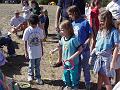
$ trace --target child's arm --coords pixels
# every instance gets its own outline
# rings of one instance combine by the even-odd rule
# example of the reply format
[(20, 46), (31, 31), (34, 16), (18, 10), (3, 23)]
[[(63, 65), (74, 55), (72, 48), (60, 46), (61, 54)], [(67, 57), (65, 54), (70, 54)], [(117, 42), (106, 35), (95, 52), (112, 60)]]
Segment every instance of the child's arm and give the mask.
[(53, 54), (61, 48), (59, 44), (55, 49), (50, 51), (50, 54)]
[(50, 51), (50, 54), (53, 54), (60, 49), (56, 48), (55, 49)]
[(70, 60), (72, 60), (76, 57), (82, 52), (83, 48), (81, 45), (78, 49), (78, 51), (73, 54), (69, 59)]
[(114, 52), (113, 50), (113, 55), (110, 67), (111, 70), (114, 69), (114, 66), (117, 59), (118, 53), (118, 45), (115, 45)]
[(84, 44), (87, 45), (85, 44), (89, 44), (92, 37), (92, 34), (89, 34), (89, 36), (87, 40), (86, 40)]
[(58, 51), (58, 63), (62, 61), (62, 48), (60, 44), (59, 43), (58, 47), (51, 51), (50, 50), (50, 54), (52, 54), (57, 51)]
[(25, 57), (28, 58), (27, 46), (27, 41), (24, 42), (25, 52)]
[(92, 59), (93, 59), (96, 54), (95, 55), (96, 48), (94, 48), (91, 53), (90, 56), (89, 60), (89, 64), (91, 64)]

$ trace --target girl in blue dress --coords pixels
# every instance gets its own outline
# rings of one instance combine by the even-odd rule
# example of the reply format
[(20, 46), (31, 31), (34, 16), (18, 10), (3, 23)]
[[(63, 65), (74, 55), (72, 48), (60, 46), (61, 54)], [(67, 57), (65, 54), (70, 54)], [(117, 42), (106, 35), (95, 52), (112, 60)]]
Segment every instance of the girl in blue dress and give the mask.
[(114, 28), (113, 22), (112, 19), (112, 15), (109, 11), (105, 11), (100, 17), (100, 24), (101, 26), (99, 31), (98, 32), (96, 39), (96, 45), (94, 51), (95, 49), (95, 53), (97, 56), (94, 66), (94, 72), (98, 74), (98, 86), (97, 90), (102, 90), (101, 87), (102, 87), (102, 83), (104, 82), (106, 89), (107, 90), (112, 90), (112, 88), (109, 77), (113, 77), (113, 70), (115, 63), (115, 62), (117, 58), (118, 51), (119, 35), (118, 31)]

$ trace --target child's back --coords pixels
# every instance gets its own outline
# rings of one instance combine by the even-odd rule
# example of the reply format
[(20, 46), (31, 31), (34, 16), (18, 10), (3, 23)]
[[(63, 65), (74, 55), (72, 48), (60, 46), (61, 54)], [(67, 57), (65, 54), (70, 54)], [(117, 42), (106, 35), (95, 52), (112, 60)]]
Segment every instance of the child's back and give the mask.
[(32, 28), (30, 25), (25, 31), (23, 37), (23, 39), (28, 41), (28, 49), (29, 47), (28, 52), (31, 52), (27, 54), (29, 54), (29, 59), (40, 58), (42, 55), (42, 50), (41, 39), (45, 38), (44, 37), (43, 32), (39, 27)]
[[(34, 76), (35, 75), (36, 81), (38, 84), (43, 84), (42, 79), (41, 81), (40, 68), (40, 61), (43, 54), (42, 51), (42, 42), (41, 42), (44, 37), (43, 30), (39, 28), (38, 24), (39, 22), (39, 20), (37, 15), (31, 15), (29, 19), (29, 25), (31, 25), (27, 28), (26, 29), (24, 32), (23, 37), (23, 39), (25, 43), (25, 56), (29, 58), (29, 62), (28, 73), (28, 81), (31, 82), (33, 80)], [(34, 68), (35, 70), (35, 74), (34, 73)]]

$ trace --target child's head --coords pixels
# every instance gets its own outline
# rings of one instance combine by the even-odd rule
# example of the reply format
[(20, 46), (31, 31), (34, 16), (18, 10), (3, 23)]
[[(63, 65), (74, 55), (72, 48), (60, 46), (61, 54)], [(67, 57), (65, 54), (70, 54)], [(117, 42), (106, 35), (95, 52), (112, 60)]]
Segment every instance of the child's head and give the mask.
[(86, 6), (87, 7), (91, 6), (90, 5), (87, 1)]
[(107, 11), (103, 12), (100, 16), (100, 27), (101, 25), (100, 29), (101, 27), (107, 30), (111, 30), (114, 26), (114, 25), (111, 12), (110, 11)]
[(18, 18), (20, 14), (21, 13), (17, 10), (13, 13), (16, 15), (14, 16)]
[(100, 1), (98, 0), (92, 0), (91, 3), (91, 8), (93, 8), (97, 6), (99, 9), (100, 7)]
[(39, 20), (38, 15), (31, 15), (29, 19), (30, 20), (28, 20), (30, 25), (33, 26), (37, 25), (39, 22)]
[(26, 1), (23, 1), (23, 6), (29, 6), (29, 5), (28, 1), (24, 0)]
[(77, 6), (73, 5), (73, 6), (68, 7), (67, 12), (69, 16), (69, 18), (73, 19), (71, 20), (75, 20), (79, 18), (80, 18), (81, 14), (79, 8)]
[(59, 27), (60, 27), (60, 32), (63, 36), (68, 37), (73, 36), (74, 35), (74, 31), (71, 23), (69, 20), (65, 20), (62, 22), (61, 23)]
[(32, 8), (39, 7), (39, 4), (34, 0), (31, 1), (31, 6)]
[(45, 8), (43, 6), (39, 5), (40, 9), (43, 10)]
[(91, 6), (92, 8), (96, 6), (94, 1), (91, 1)]
[(120, 33), (120, 21), (116, 21), (115, 24), (116, 29), (119, 30)]
[(48, 16), (48, 12), (47, 9), (44, 9), (43, 12), (45, 16)]

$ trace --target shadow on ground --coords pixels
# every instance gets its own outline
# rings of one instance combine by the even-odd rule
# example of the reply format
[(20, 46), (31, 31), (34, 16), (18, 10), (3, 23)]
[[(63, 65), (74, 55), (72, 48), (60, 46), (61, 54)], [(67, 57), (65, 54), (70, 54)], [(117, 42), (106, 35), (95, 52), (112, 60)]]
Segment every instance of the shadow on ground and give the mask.
[(6, 58), (8, 62), (1, 68), (3, 73), (7, 76), (13, 78), (14, 73), (15, 74), (18, 75), (22, 75), (21, 74), (20, 72), (22, 67), (27, 66), (28, 66), (28, 65), (27, 61), (28, 62), (25, 58), (24, 55), (18, 55), (15, 57), (8, 57)]
[(13, 42), (15, 49), (19, 49), (18, 43), (19, 44), (21, 44), (15, 41), (13, 41)]
[[(44, 80), (44, 84), (46, 84), (54, 86), (60, 86), (62, 90), (62, 86), (64, 86), (64, 82), (61, 80), (52, 80), (44, 79), (43, 82)], [(91, 83), (91, 90), (97, 90), (97, 84), (95, 83)], [(85, 89), (85, 83), (84, 82), (80, 82), (79, 89)], [(102, 89), (103, 90), (105, 90), (104, 86)]]

